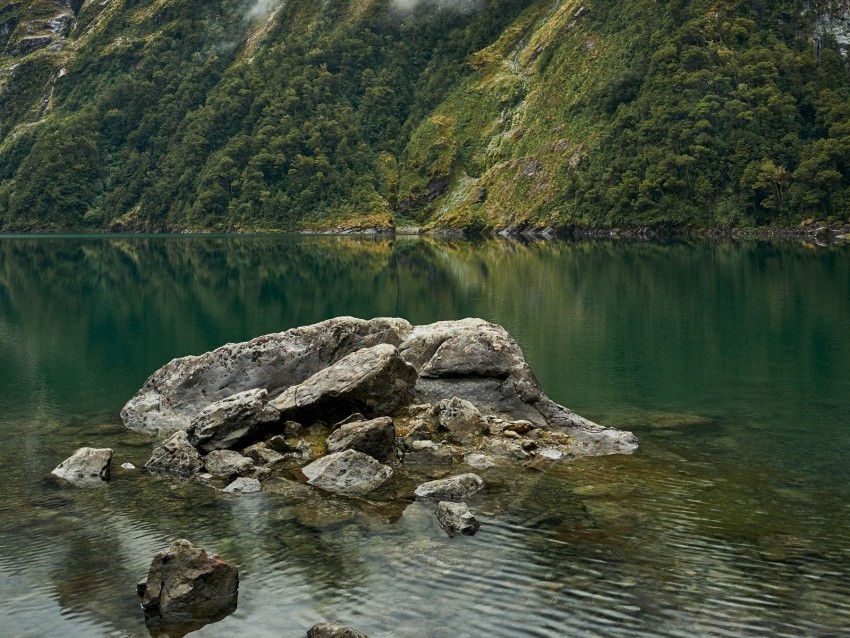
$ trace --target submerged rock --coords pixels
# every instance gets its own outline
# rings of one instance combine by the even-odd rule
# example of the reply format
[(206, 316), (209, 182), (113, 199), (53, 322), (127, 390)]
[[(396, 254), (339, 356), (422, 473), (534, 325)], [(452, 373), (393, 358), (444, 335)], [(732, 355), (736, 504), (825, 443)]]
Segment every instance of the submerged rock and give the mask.
[(209, 556), (205, 550), (196, 547), (187, 540), (181, 539), (173, 542), (169, 548), (156, 554), (149, 569), (147, 577), (137, 588), (146, 615), (155, 616), (158, 622), (164, 625), (197, 622), (203, 623), (218, 620), (236, 609), (239, 580), (237, 567), (217, 556)]
[(416, 488), (415, 494), (420, 497), (454, 500), (461, 500), (473, 495), (479, 491), (484, 487), (484, 482), (481, 477), (473, 473), (467, 473), (425, 483)]
[(381, 417), (376, 419), (355, 421), (343, 424), (327, 438), (327, 448), (330, 453), (351, 449), (367, 454), (380, 461), (386, 461), (394, 450), (396, 433), (392, 419), (388, 417)]
[(361, 452), (349, 449), (326, 456), (302, 468), (302, 472), (307, 478), (310, 484), (336, 493), (350, 495), (361, 495), (376, 489), (392, 476), (392, 468)]
[(113, 452), (111, 448), (98, 448), (84, 447), (78, 449), (73, 455), (58, 465), (51, 473), (72, 483), (79, 485), (98, 484), (109, 479), (109, 475)]
[(170, 472), (186, 476), (198, 473), (203, 466), (203, 461), (199, 453), (190, 443), (185, 431), (177, 431), (159, 446), (154, 449), (151, 456), (145, 465), (146, 469)]
[(262, 488), (259, 480), (255, 478), (239, 477), (223, 489), (223, 492), (241, 494), (248, 494), (260, 492)]
[(823, 555), (819, 549), (810, 541), (795, 536), (783, 534), (773, 534), (759, 537), (756, 548), (759, 556), (764, 560), (777, 562), (786, 561), (808, 557), (815, 557)]
[(196, 447), (207, 452), (218, 449), (233, 449), (256, 435), (264, 424), (278, 420), (280, 416), (279, 411), (266, 403), (268, 396), (266, 389), (254, 389), (235, 394), (207, 406), (192, 420), (188, 430), (190, 442)]
[(451, 537), (461, 534), (470, 536), (475, 534), (480, 528), (480, 523), (477, 519), (470, 511), (468, 506), (464, 503), (460, 503), (441, 501), (436, 508), (435, 515), (441, 527)]
[(359, 631), (350, 627), (336, 623), (324, 622), (315, 625), (309, 629), (303, 638), (368, 638), (366, 635)]

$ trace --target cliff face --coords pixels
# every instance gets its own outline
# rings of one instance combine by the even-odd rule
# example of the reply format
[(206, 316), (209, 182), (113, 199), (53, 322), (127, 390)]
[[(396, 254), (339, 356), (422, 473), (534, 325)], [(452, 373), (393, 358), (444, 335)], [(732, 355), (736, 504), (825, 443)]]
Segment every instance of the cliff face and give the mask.
[(75, 230), (284, 229), (348, 226), (388, 227), (398, 223), (470, 228), (599, 226), (792, 224), (810, 217), (838, 221), (850, 216), (850, 85), (846, 57), (848, 13), (845, 0), (777, 3), (625, 0), (617, 4), (572, 0), (347, 0), (317, 3), (304, 0), (35, 0), (0, 1), (0, 227), (7, 229)]

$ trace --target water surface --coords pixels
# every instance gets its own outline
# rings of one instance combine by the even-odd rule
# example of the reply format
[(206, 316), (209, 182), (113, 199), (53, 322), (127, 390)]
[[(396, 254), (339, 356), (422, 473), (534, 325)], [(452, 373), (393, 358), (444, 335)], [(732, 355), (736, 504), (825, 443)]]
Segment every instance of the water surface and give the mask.
[[(240, 605), (234, 614), (192, 636), (298, 636), (319, 619), (340, 619), (375, 637), (576, 636), (849, 636), (850, 611), (850, 249), (771, 243), (443, 242), (415, 239), (220, 237), (0, 238), (0, 465), (5, 473), (0, 525), (0, 633), (4, 636), (148, 636), (134, 590), (156, 551), (183, 536), (240, 564)], [(643, 444), (636, 455), (581, 460), (548, 472), (484, 473), (489, 486), (469, 503), (483, 522), (477, 537), (447, 539), (426, 504), (355, 503), (337, 498), (302, 504), (275, 493), (239, 498), (198, 486), (117, 469), (110, 484), (94, 491), (63, 487), (48, 479), (48, 472), (80, 445), (113, 446), (116, 466), (128, 461), (142, 467), (153, 441), (124, 429), (116, 413), (153, 370), (175, 357), (336, 316), (403, 316), (415, 324), (475, 315), (502, 324), (515, 335), (549, 396), (593, 420), (634, 430)], [(799, 549), (786, 556), (776, 556), (776, 535), (795, 537)]]

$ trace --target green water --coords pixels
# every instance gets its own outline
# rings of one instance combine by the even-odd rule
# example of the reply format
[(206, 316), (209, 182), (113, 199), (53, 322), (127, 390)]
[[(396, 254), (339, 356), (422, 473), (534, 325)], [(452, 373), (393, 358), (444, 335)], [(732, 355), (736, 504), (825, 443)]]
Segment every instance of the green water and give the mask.
[[(4, 499), (0, 513), (0, 636), (147, 636), (133, 590), (155, 551), (182, 535), (240, 563), (242, 581), (237, 612), (193, 636), (297, 636), (321, 618), (338, 618), (380, 636), (849, 636), (850, 617), (850, 248), (763, 243), (449, 242), (408, 239), (222, 237), (0, 238), (0, 465), (4, 473)], [(176, 357), (339, 315), (405, 317), (415, 324), (475, 315), (502, 324), (515, 335), (548, 395), (587, 417), (636, 432), (643, 445), (635, 456), (588, 459), (545, 473), (485, 474), (489, 487), (471, 504), (483, 521), (477, 537), (447, 540), (423, 504), (359, 504), (336, 498), (297, 503), (272, 493), (239, 498), (137, 472), (116, 472), (112, 483), (96, 492), (62, 488), (44, 477), (79, 445), (112, 446), (116, 461), (143, 465), (153, 442), (123, 429), (116, 413), (153, 370)], [(768, 561), (758, 550), (776, 533), (800, 538), (808, 555)]]

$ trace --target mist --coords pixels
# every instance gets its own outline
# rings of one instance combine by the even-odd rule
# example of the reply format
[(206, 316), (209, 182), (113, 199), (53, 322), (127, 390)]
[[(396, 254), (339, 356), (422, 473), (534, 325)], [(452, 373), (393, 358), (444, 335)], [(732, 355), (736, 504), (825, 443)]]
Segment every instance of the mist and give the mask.
[(403, 12), (409, 12), (420, 7), (431, 8), (440, 10), (453, 11), (460, 13), (468, 13), (476, 10), (480, 4), (480, 0), (392, 0), (392, 6), (396, 11)]
[(252, 0), (250, 5), (245, 15), (245, 19), (249, 21), (260, 18), (264, 18), (269, 16), (279, 7), (283, 0)]

